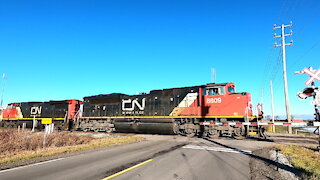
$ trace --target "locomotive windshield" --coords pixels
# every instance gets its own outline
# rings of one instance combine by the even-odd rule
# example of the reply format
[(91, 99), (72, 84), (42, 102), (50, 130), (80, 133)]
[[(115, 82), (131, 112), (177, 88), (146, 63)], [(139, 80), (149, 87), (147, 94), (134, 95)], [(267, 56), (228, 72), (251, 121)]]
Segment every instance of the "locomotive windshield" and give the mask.
[(205, 96), (210, 95), (221, 95), (225, 94), (224, 87), (209, 87), (205, 89), (204, 90), (204, 94)]
[(228, 88), (228, 92), (233, 93), (235, 93), (235, 91), (234, 87), (230, 86)]
[(212, 88), (207, 90), (209, 91), (208, 94), (209, 95), (217, 95), (218, 93), (218, 88)]

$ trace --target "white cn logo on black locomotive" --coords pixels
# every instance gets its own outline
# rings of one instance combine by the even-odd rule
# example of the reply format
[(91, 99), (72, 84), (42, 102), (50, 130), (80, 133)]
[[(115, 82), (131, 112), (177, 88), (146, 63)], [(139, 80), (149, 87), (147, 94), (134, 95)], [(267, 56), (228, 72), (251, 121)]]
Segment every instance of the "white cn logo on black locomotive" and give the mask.
[(41, 115), (42, 107), (41, 106), (39, 107), (31, 107), (30, 112), (30, 114), (33, 118), (33, 116), (38, 117), (42, 116)]
[(146, 100), (147, 99), (143, 98), (140, 103), (138, 100), (139, 99), (130, 100), (132, 99), (122, 99), (122, 108), (123, 114), (144, 114), (145, 104), (146, 104)]

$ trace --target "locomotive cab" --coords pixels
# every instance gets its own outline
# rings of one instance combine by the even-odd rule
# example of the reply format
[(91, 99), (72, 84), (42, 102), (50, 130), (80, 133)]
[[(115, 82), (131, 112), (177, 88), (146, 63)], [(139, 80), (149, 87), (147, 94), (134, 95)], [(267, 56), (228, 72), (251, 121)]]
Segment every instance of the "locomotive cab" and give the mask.
[(207, 116), (211, 116), (220, 117), (226, 116), (229, 118), (239, 118), (252, 115), (251, 104), (251, 97), (250, 93), (242, 92), (244, 93), (236, 93), (236, 88), (234, 83), (225, 83), (223, 84), (209, 84), (203, 88), (203, 97), (204, 101), (203, 103), (205, 107), (207, 107), (208, 111), (202, 115)]
[(204, 90), (203, 94), (206, 96), (211, 95), (228, 95), (236, 92), (234, 83), (226, 83), (224, 84), (208, 84), (208, 85)]
[(22, 118), (21, 107), (20, 109), (21, 104), (19, 103), (10, 103), (12, 104), (8, 104), (8, 105), (3, 111), (1, 117), (2, 119), (9, 118)]
[[(249, 121), (252, 117), (252, 112), (251, 97), (250, 93), (245, 92), (237, 93), (236, 88), (234, 83), (226, 83), (222, 84), (209, 84), (203, 88), (201, 92), (203, 92), (202, 97), (200, 97), (202, 103), (206, 110), (201, 112), (206, 121), (227, 123), (225, 122), (242, 122)], [(204, 134), (210, 137), (214, 138), (218, 137), (222, 135), (232, 136), (238, 138), (243, 138), (247, 133), (249, 129), (248, 127), (231, 125), (226, 125), (224, 126), (207, 126), (203, 127)]]

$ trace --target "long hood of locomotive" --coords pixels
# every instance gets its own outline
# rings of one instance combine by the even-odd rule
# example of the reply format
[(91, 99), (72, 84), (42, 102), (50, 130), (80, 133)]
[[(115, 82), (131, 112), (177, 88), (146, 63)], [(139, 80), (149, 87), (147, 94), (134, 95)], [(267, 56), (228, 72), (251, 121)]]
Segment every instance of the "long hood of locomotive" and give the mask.
[(55, 118), (64, 118), (66, 115), (68, 108), (68, 104), (64, 102), (55, 103), (49, 102), (25, 102), (21, 103), (16, 103), (15, 108), (7, 108), (7, 113), (5, 113), (9, 115), (3, 115), (9, 117), (2, 117), (5, 118)]
[(184, 89), (165, 91), (153, 91), (149, 94), (137, 95), (132, 96), (121, 94), (97, 95), (99, 96), (85, 97), (84, 99), (83, 116), (88, 117), (115, 116), (169, 116), (178, 115), (176, 108), (183, 107), (188, 107), (197, 101), (198, 93), (198, 87), (193, 89)]
[(120, 118), (134, 116), (134, 117), (141, 116), (144, 118), (152, 117), (156, 118), (167, 117), (209, 117), (213, 117), (240, 118), (251, 114), (249, 107), (251, 101), (249, 93), (236, 93), (224, 95), (212, 95), (202, 96), (198, 93), (199, 89), (193, 89), (188, 88), (184, 89), (179, 89), (179, 91), (171, 91), (170, 93), (165, 91), (154, 91), (149, 94), (132, 96), (121, 94), (99, 95), (100, 96), (86, 97), (85, 100), (83, 117), (107, 117)]

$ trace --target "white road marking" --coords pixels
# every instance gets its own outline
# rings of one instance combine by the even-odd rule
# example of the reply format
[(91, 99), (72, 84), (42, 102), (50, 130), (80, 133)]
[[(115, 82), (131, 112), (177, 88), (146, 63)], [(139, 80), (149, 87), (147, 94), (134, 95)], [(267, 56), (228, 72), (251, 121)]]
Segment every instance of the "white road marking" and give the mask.
[(55, 159), (47, 161), (37, 163), (23, 166), (18, 167), (4, 170), (0, 171), (0, 173), (8, 172), (11, 171), (24, 168), (29, 167), (35, 166), (48, 163), (61, 160), (66, 159), (64, 158), (57, 158), (59, 159)]
[(187, 149), (205, 150), (214, 151), (223, 152), (238, 153), (247, 154), (251, 154), (252, 152), (248, 150), (235, 149), (229, 148), (221, 148), (217, 147), (203, 146), (191, 145), (188, 145), (181, 147)]

